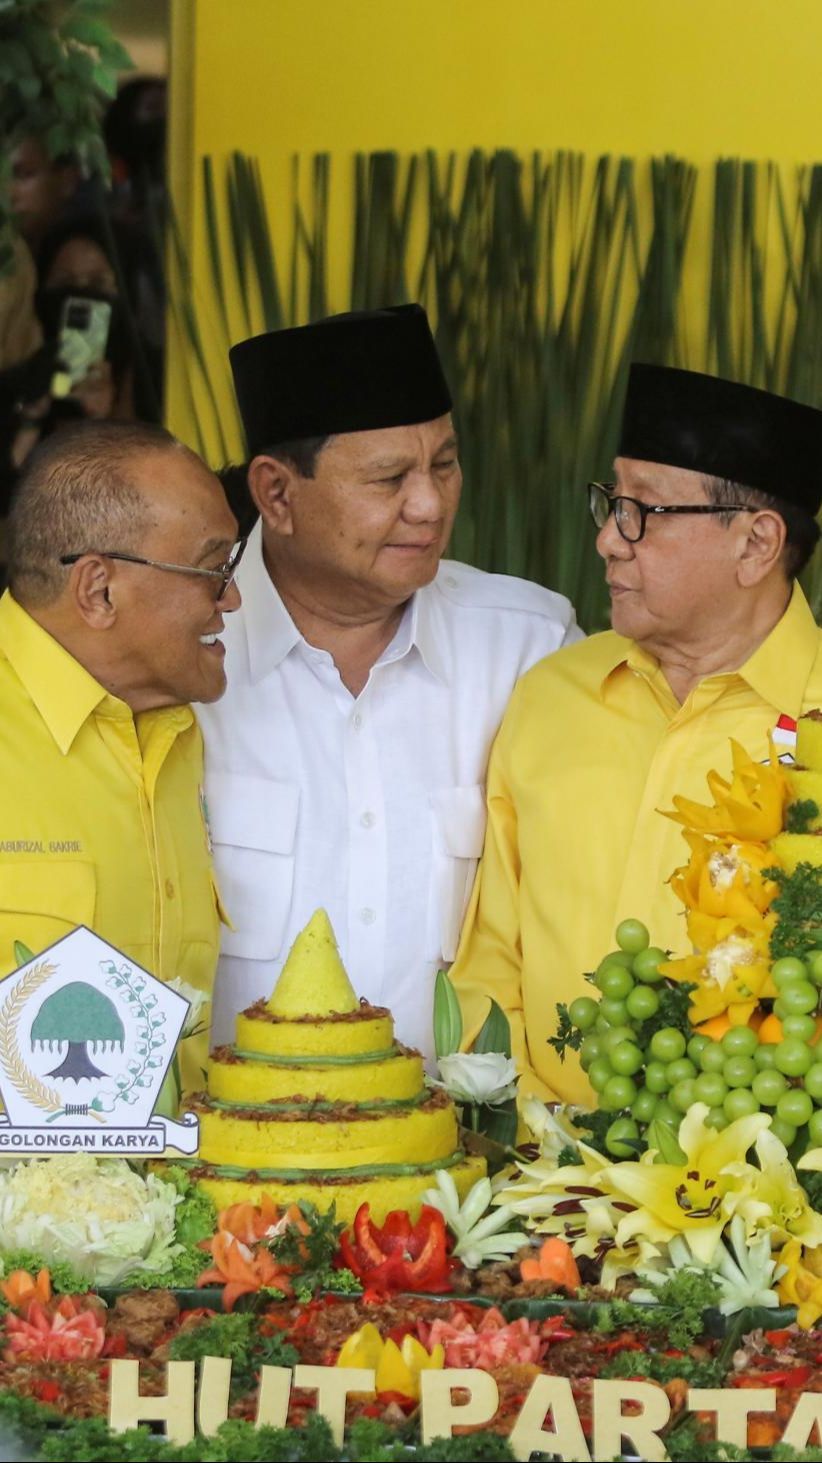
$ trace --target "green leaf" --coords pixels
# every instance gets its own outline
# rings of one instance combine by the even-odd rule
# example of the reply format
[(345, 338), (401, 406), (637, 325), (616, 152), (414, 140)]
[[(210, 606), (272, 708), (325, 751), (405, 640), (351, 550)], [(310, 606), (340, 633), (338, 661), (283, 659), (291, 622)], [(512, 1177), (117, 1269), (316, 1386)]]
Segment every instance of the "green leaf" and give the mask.
[(105, 95), (112, 98), (117, 95), (118, 87), (118, 78), (116, 72), (96, 62), (92, 68), (92, 79), (95, 86)]
[(14, 940), (14, 954), (16, 963), (18, 968), (28, 963), (34, 959), (34, 954), (22, 941)]
[(457, 994), (448, 974), (443, 970), (439, 970), (436, 976), (434, 998), (434, 1038), (435, 1050), (438, 1060), (459, 1050), (463, 1033), (462, 1015)]
[(511, 1045), (510, 1023), (497, 1002), (491, 998), (491, 1006), (487, 1017), (471, 1049), (477, 1053), (500, 1053), (510, 1058), (512, 1054)]
[(64, 40), (72, 40), (93, 48), (104, 47), (111, 43), (112, 37), (110, 27), (106, 22), (75, 11), (61, 28), (61, 34)]
[(657, 1151), (655, 1162), (676, 1165), (680, 1165), (685, 1162), (685, 1156), (670, 1125), (661, 1120), (653, 1119), (649, 1125), (645, 1136), (648, 1149), (653, 1149)]
[(492, 1107), (485, 1105), (478, 1105), (478, 1114), (477, 1131), (506, 1148), (513, 1146), (516, 1140), (518, 1122), (516, 1100), (512, 1098), (503, 1104)]

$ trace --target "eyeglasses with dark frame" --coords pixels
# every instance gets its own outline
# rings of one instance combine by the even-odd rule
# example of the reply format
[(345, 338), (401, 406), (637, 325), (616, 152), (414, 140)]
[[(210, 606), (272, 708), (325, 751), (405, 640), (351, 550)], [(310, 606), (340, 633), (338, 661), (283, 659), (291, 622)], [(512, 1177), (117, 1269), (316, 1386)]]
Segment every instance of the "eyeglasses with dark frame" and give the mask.
[(59, 563), (64, 566), (72, 565), (90, 554), (134, 564), (151, 567), (166, 571), (205, 577), (220, 581), (216, 597), (218, 601), (223, 599), (235, 577), (247, 545), (247, 538), (241, 538), (235, 545), (228, 559), (224, 564), (212, 569), (189, 565), (183, 565), (150, 559), (124, 552), (96, 549), (60, 556)]
[(613, 512), (618, 531), (626, 542), (637, 543), (644, 537), (648, 516), (653, 515), (680, 514), (709, 514), (759, 511), (750, 505), (740, 504), (662, 505), (648, 504), (636, 499), (615, 493), (618, 483), (589, 482), (588, 487), (590, 512), (597, 529), (603, 528)]

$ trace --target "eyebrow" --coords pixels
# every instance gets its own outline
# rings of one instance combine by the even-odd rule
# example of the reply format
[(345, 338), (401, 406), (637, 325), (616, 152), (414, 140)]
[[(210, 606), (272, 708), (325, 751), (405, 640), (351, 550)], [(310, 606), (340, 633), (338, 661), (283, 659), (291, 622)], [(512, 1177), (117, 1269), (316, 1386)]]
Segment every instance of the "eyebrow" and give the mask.
[(196, 561), (198, 565), (207, 558), (219, 552), (225, 555), (233, 548), (234, 541), (223, 538), (215, 538), (208, 541), (201, 551)]
[[(403, 456), (396, 456), (376, 459), (368, 465), (366, 471), (370, 473), (402, 469), (413, 465), (413, 459), (407, 455)], [(440, 444), (432, 455), (435, 460), (444, 451), (457, 449), (457, 434), (452, 434)]]

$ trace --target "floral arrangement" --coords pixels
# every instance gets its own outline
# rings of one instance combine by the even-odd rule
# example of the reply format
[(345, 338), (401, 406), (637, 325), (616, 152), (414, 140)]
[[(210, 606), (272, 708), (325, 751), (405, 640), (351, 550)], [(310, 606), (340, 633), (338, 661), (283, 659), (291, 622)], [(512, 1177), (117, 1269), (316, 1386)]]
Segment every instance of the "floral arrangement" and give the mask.
[[(637, 1294), (651, 1300), (663, 1278), (684, 1267), (711, 1276), (719, 1309), (728, 1314), (747, 1307), (795, 1303), (804, 1327), (822, 1315), (822, 1216), (815, 1211), (822, 1192), (815, 1174), (822, 1170), (822, 1058), (814, 1050), (822, 1032), (822, 858), (818, 839), (820, 808), (804, 794), (819, 781), (817, 770), (782, 766), (772, 747), (768, 763), (758, 765), (733, 741), (731, 779), (709, 773), (711, 804), (675, 797), (671, 816), (682, 825), (691, 858), (671, 876), (672, 889), (684, 905), (693, 954), (675, 961), (650, 944), (649, 932), (637, 919), (624, 920), (617, 929), (617, 946), (589, 978), (597, 992), (559, 1008), (560, 1028), (553, 1045), (576, 1050), (598, 1099), (596, 1111), (558, 1120), (531, 1102), (522, 1112), (541, 1148), (535, 1161), (520, 1160), (495, 1197), (535, 1232), (563, 1236), (588, 1274), (607, 1289), (639, 1276)], [(818, 715), (800, 720), (799, 743), (815, 760), (822, 755)]]

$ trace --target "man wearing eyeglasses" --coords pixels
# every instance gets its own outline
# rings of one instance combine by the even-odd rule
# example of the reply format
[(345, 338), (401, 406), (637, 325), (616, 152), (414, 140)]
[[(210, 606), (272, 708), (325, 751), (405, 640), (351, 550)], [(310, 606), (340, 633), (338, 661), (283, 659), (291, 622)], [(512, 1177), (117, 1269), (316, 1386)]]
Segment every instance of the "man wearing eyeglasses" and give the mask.
[(425, 312), (414, 305), (353, 313), (244, 341), (231, 351), (237, 393), (252, 458), (248, 481), (260, 514), (240, 576), (244, 605), (227, 633), (228, 694), (220, 704), (202, 709), (208, 794), (218, 874), (233, 928), (225, 932), (215, 994), (214, 1040), (232, 1040), (236, 1013), (271, 992), (293, 939), (319, 905), (327, 908), (355, 989), (374, 1003), (392, 1006), (399, 1039), (431, 1054), (433, 987), (437, 968), (453, 959), (484, 830), (484, 780), (489, 748), (517, 676), (548, 653), (581, 636), (569, 601), (539, 585), (442, 560), (457, 511), (462, 480), (449, 392)]
[[(9, 588), (0, 603), (0, 977), (14, 969), (17, 940), (37, 953), (83, 923), (162, 979), (178, 976), (198, 988), (211, 991), (219, 943), (219, 915), (203, 796), (202, 741), (189, 702), (218, 699), (225, 689), (223, 619), (241, 602), (233, 581), (243, 548), (220, 484), (199, 458), (158, 426), (105, 422), (75, 426), (51, 438), (31, 457), (9, 516)], [(201, 1087), (207, 1044), (195, 1038), (183, 1046), (183, 1085)]]
[(468, 1034), (478, 1029), (493, 995), (509, 1014), (523, 1077), (519, 1091), (549, 1098), (590, 1101), (591, 1091), (574, 1057), (563, 1064), (548, 1042), (557, 1031), (556, 1004), (586, 992), (583, 978), (613, 946), (615, 926), (634, 916), (648, 924), (653, 945), (688, 954), (684, 918), (666, 880), (688, 858), (678, 825), (660, 815), (676, 793), (704, 803), (708, 771), (730, 772), (730, 738), (735, 738), (756, 760), (768, 759), (770, 737), (787, 756), (799, 714), (822, 704), (822, 636), (796, 579), (819, 539), (815, 516), (822, 501), (822, 412), (752, 388), (676, 369), (637, 365), (631, 368), (614, 483), (588, 485), (589, 501), (610, 593), (613, 628), (538, 665), (520, 681), (502, 725), (488, 769), (489, 820), (483, 857), (453, 974), (466, 1011)]

